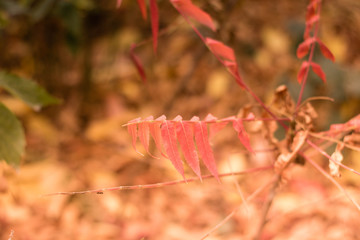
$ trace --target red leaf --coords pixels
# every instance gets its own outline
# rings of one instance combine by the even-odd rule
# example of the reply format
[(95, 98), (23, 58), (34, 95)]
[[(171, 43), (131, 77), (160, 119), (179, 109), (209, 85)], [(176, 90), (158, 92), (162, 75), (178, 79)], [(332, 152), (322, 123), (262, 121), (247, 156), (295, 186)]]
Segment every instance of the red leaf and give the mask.
[(137, 133), (137, 124), (140, 120), (142, 118), (137, 118), (128, 122), (130, 124), (126, 126), (128, 127), (127, 128), (129, 133), (132, 138), (132, 145), (136, 152), (141, 155), (143, 156), (143, 154), (138, 151), (136, 147)]
[(313, 37), (307, 39), (299, 45), (297, 49), (297, 57), (300, 59), (304, 57), (308, 52), (310, 48), (311, 44), (313, 44), (315, 42), (315, 38)]
[(149, 148), (149, 141), (150, 137), (149, 136), (149, 129), (152, 124), (152, 123), (148, 122), (153, 120), (153, 118), (154, 117), (150, 116), (141, 121), (138, 125), (138, 134), (140, 141), (144, 147), (147, 153), (151, 156), (155, 158), (157, 158), (150, 153)]
[(158, 0), (150, 0), (150, 4), (151, 22), (152, 29), (153, 45), (154, 53), (158, 52), (157, 51), (158, 39), (159, 19), (159, 16), (157, 3), (156, 1)]
[(166, 120), (166, 117), (163, 115), (158, 118), (151, 124), (150, 124), (149, 128), (150, 132), (151, 135), (154, 140), (156, 146), (159, 151), (164, 157), (169, 158), (163, 154), (162, 151), (162, 142), (161, 131), (160, 127), (162, 123), (162, 122)]
[(299, 84), (301, 84), (304, 78), (304, 76), (306, 72), (309, 65), (307, 61), (303, 61), (303, 62), (297, 76), (297, 81), (298, 79)]
[(342, 132), (346, 131), (350, 128), (355, 127), (354, 131), (355, 130), (358, 128), (360, 128), (360, 114), (358, 114), (358, 115), (354, 117), (344, 124), (334, 124), (330, 125), (330, 132)]
[(207, 127), (205, 122), (203, 121), (199, 121), (199, 117), (194, 117), (190, 120), (195, 122), (194, 126), (194, 130), (195, 140), (201, 157), (205, 165), (214, 177), (220, 182), (218, 175), (215, 159), (208, 138)]
[(137, 0), (139, 7), (140, 8), (143, 19), (146, 20), (147, 18), (147, 14), (145, 0)]
[(142, 144), (147, 152), (149, 151), (149, 123), (145, 121), (143, 121), (138, 124), (138, 133), (139, 139)]
[(207, 123), (212, 123), (217, 121), (218, 119), (218, 118), (214, 116), (210, 113), (205, 117), (204, 121)]
[(139, 58), (135, 55), (134, 50), (136, 46), (137, 45), (133, 44), (132, 45), (130, 49), (130, 57), (133, 63), (134, 63), (137, 70), (140, 75), (143, 82), (146, 83), (147, 79), (146, 80), (146, 75), (142, 64)]
[(228, 122), (224, 122), (224, 121), (217, 122), (218, 119), (214, 116), (212, 114), (208, 114), (204, 120), (205, 121), (209, 124), (209, 138), (211, 138), (218, 132), (226, 126)]
[(316, 39), (319, 45), (321, 51), (324, 57), (334, 62), (335, 62), (335, 58), (333, 54), (332, 53), (321, 40), (317, 38), (318, 39)]
[(344, 131), (345, 127), (345, 124), (331, 124), (330, 127), (330, 131)]
[(315, 14), (311, 16), (310, 15), (309, 19), (306, 20), (306, 24), (310, 24), (308, 25), (313, 26), (313, 24), (319, 21), (320, 17), (320, 16), (319, 14)]
[(307, 8), (306, 17), (306, 22), (307, 22), (316, 14), (316, 10), (318, 2), (316, 1), (312, 1), (308, 4)]
[(307, 24), (306, 25), (304, 33), (304, 39), (308, 39), (310, 37), (310, 33), (312, 26), (313, 25)]
[(209, 47), (210, 51), (214, 53), (217, 56), (223, 59), (223, 60), (226, 59), (235, 62), (235, 55), (233, 49), (225, 45), (221, 42), (210, 38), (206, 38), (205, 41), (206, 45)]
[(187, 17), (190, 17), (194, 19), (204, 25), (208, 27), (214, 31), (216, 30), (216, 28), (211, 17), (205, 12), (201, 9), (192, 3), (191, 0), (171, 0), (171, 2), (176, 9), (181, 13)]
[(175, 121), (177, 138), (180, 144), (182, 151), (187, 162), (192, 169), (201, 180), (201, 174), (198, 155), (197, 154), (193, 138), (193, 129), (191, 124), (187, 122), (183, 122), (181, 116), (177, 116), (174, 120)]
[(233, 121), (233, 126), (234, 130), (238, 133), (238, 137), (240, 141), (244, 146), (247, 150), (253, 153), (255, 153), (254, 152), (250, 144), (250, 140), (248, 134), (247, 134), (243, 125), (242, 119), (237, 119)]
[(223, 64), (236, 80), (237, 83), (243, 88), (245, 88), (245, 84), (242, 79), (238, 71), (238, 67), (233, 49), (225, 45), (221, 42), (210, 38), (206, 38), (205, 41), (206, 44), (210, 50), (220, 61)]
[(122, 0), (117, 0), (116, 8), (119, 8), (121, 6)]
[(308, 15), (310, 13), (315, 13), (318, 7), (318, 4), (322, 1), (320, 0), (310, 0), (310, 2), (307, 7), (307, 11)]
[(164, 121), (161, 127), (161, 133), (165, 150), (170, 160), (178, 172), (184, 177), (184, 172), (181, 158), (178, 151), (176, 139), (175, 124), (169, 121)]
[(355, 127), (355, 132), (360, 132), (360, 114), (358, 114), (358, 115), (349, 120), (346, 124), (347, 126), (351, 127)]
[(320, 65), (313, 62), (311, 62), (311, 65), (312, 69), (316, 75), (317, 75), (321, 78), (324, 83), (326, 83), (326, 78), (325, 74), (322, 69)]
[(224, 60), (223, 63), (227, 69), (233, 76), (238, 84), (243, 88), (245, 88), (245, 84), (242, 79), (238, 71), (238, 66), (236, 62)]

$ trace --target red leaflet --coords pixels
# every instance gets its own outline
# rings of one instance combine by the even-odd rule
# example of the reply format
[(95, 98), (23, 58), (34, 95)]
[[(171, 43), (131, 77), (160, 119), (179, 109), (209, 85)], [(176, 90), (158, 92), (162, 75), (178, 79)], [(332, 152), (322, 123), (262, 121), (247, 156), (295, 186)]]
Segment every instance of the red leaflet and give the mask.
[(324, 57), (334, 62), (335, 62), (335, 58), (333, 54), (331, 52), (322, 41), (318, 38), (316, 39), (320, 47), (320, 49)]
[(310, 37), (310, 33), (312, 26), (311, 24), (307, 24), (306, 22), (306, 25), (304, 33), (304, 39), (308, 39)]
[(354, 117), (347, 122), (343, 124), (334, 124), (330, 125), (330, 130), (327, 132), (342, 132), (346, 131), (350, 128), (356, 127), (355, 128), (354, 130), (360, 129), (360, 114), (358, 114), (358, 115)]
[(204, 120), (205, 121), (210, 124), (209, 127), (209, 138), (211, 138), (218, 132), (226, 126), (228, 122), (226, 121), (217, 122), (218, 119), (214, 116), (212, 114), (208, 114)]
[(179, 12), (187, 17), (190, 17), (194, 19), (204, 25), (208, 27), (214, 31), (216, 30), (216, 28), (213, 22), (211, 17), (205, 12), (201, 9), (192, 3), (191, 0), (170, 0), (173, 5)]
[(136, 44), (132, 44), (132, 45), (130, 49), (130, 57), (133, 63), (134, 63), (137, 70), (141, 77), (143, 82), (146, 83), (147, 79), (146, 80), (146, 75), (142, 64), (139, 58), (135, 55), (134, 50), (136, 46)]
[(138, 134), (140, 141), (144, 147), (147, 153), (151, 156), (155, 158), (158, 158), (154, 156), (149, 152), (149, 128), (152, 124), (152, 122), (148, 122), (153, 120), (153, 118), (154, 117), (150, 116), (141, 121), (138, 125)]
[(221, 42), (210, 38), (205, 38), (205, 43), (213, 54), (214, 54), (227, 69), (232, 75), (236, 80), (236, 81), (241, 87), (245, 88), (245, 84), (242, 79), (238, 71), (238, 67), (233, 49), (225, 45)]
[(247, 134), (243, 125), (242, 119), (237, 119), (233, 121), (233, 126), (234, 130), (238, 133), (238, 137), (240, 141), (244, 146), (247, 150), (253, 153), (255, 153), (254, 152), (250, 144), (250, 140), (248, 134)]
[(307, 8), (306, 17), (306, 22), (308, 22), (316, 13), (317, 3), (316, 1), (312, 1), (308, 4)]
[[(351, 119), (346, 123), (346, 126), (354, 128), (353, 130), (357, 133), (360, 133), (360, 114), (358, 114), (358, 115)], [(357, 142), (359, 142), (358, 139)]]
[(311, 65), (312, 69), (316, 75), (317, 75), (321, 78), (324, 83), (326, 83), (326, 78), (325, 74), (322, 69), (320, 65), (313, 62), (311, 62)]
[(238, 84), (243, 88), (245, 89), (245, 84), (242, 79), (238, 71), (238, 66), (236, 62), (232, 61), (230, 61), (224, 60), (223, 63), (224, 65), (227, 69), (232, 75), (235, 79)]
[(175, 124), (169, 121), (164, 121), (161, 127), (161, 133), (165, 150), (170, 160), (178, 172), (185, 178), (184, 176), (184, 172), (181, 158), (180, 157), (177, 146), (176, 139)]
[(311, 26), (313, 26), (313, 24), (319, 21), (320, 17), (320, 15), (318, 14), (314, 14), (316, 15), (312, 15), (307, 21), (306, 19), (306, 23), (310, 25)]
[(221, 42), (210, 38), (206, 38), (205, 41), (206, 45), (209, 47), (210, 51), (214, 53), (217, 56), (223, 59), (224, 60), (229, 60), (235, 62), (235, 55), (233, 49), (225, 45)]
[(139, 122), (141, 118), (136, 118), (136, 119), (129, 121), (129, 125), (127, 125), (128, 131), (130, 135), (132, 138), (132, 145), (136, 152), (141, 155), (143, 156), (143, 154), (139, 152), (136, 148), (137, 132), (137, 122)]
[(299, 84), (301, 84), (304, 78), (306, 72), (309, 65), (307, 61), (303, 61), (303, 62), (297, 76), (297, 81), (298, 79)]
[(220, 182), (218, 175), (217, 169), (214, 156), (208, 138), (207, 127), (205, 122), (203, 121), (199, 121), (199, 117), (194, 117), (190, 120), (195, 122), (194, 127), (195, 140), (201, 157), (204, 163), (213, 176)]
[(150, 0), (150, 5), (151, 21), (152, 33), (153, 41), (153, 45), (154, 53), (156, 53), (157, 49), (158, 42), (158, 38), (159, 20), (159, 16), (157, 3), (156, 1), (158, 0)]
[(345, 127), (345, 124), (331, 124), (330, 127), (330, 132), (333, 132), (344, 131)]
[(121, 6), (122, 0), (117, 0), (116, 8), (119, 8)]
[(140, 8), (143, 19), (146, 20), (147, 18), (147, 14), (145, 0), (137, 0), (139, 7)]
[(320, 0), (310, 0), (310, 2), (307, 7), (307, 11), (309, 12), (311, 11), (315, 12), (318, 6), (318, 4), (322, 1)]
[[(162, 142), (161, 131), (160, 127), (162, 123), (162, 121), (165, 121), (166, 119), (167, 118), (163, 115), (158, 118), (151, 124), (150, 124), (149, 128), (150, 132), (151, 135), (154, 140), (156, 146), (160, 153), (163, 155), (162, 150)], [(165, 156), (163, 156), (167, 158), (169, 157)]]
[(201, 174), (198, 155), (197, 154), (193, 138), (193, 129), (191, 124), (187, 122), (182, 122), (182, 117), (178, 115), (174, 120), (175, 121), (177, 138), (180, 144), (182, 151), (187, 162), (192, 169), (201, 180)]
[(299, 45), (297, 51), (297, 57), (300, 59), (304, 57), (308, 52), (310, 48), (311, 44), (312, 44), (317, 40), (313, 37), (307, 39)]
[(359, 128), (360, 126), (360, 114), (358, 114), (358, 115), (349, 120), (346, 124), (350, 126), (353, 126)]

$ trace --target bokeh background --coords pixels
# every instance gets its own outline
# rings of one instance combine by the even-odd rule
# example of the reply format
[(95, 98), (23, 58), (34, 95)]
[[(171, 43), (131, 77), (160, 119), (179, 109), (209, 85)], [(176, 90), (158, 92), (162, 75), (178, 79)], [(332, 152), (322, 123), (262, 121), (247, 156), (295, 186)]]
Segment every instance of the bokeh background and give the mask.
[[(27, 143), (26, 152), (20, 168), (16, 170), (0, 161), (0, 239), (199, 239), (241, 204), (242, 200), (234, 182), (238, 181), (246, 197), (270, 179), (272, 173), (260, 173), (226, 179), (220, 185), (214, 180), (154, 189), (111, 192), (83, 195), (42, 197), (47, 193), (84, 190), (123, 185), (147, 184), (182, 179), (167, 160), (140, 156), (131, 148), (131, 141), (123, 124), (134, 118), (165, 115), (170, 119), (178, 115), (188, 120), (194, 115), (204, 118), (209, 112), (220, 118), (236, 115), (244, 106), (255, 103), (251, 97), (237, 86), (234, 80), (218, 62), (188, 25), (167, 0), (159, 0), (160, 26), (159, 48), (156, 56), (152, 50), (150, 22), (143, 20), (136, 1), (124, 0), (120, 8), (116, 9), (116, 1), (74, 0), (1, 0), (0, 5), (0, 69), (33, 79), (62, 101), (58, 106), (51, 106), (36, 112), (4, 91), (0, 91), (0, 100), (16, 114), (25, 128)], [(215, 33), (199, 25), (200, 31), (205, 35), (222, 41), (235, 50), (241, 74), (249, 85), (260, 98), (269, 104), (277, 86), (285, 83), (295, 100), (300, 89), (295, 77), (302, 61), (296, 58), (296, 48), (302, 40), (307, 1), (228, 0), (193, 1), (214, 18), (218, 29)], [(293, 167), (287, 183), (282, 186), (270, 213), (271, 221), (265, 229), (264, 239), (360, 239), (358, 224), (360, 215), (348, 201), (325, 179), (309, 166)], [(326, 86), (314, 74), (310, 75), (304, 98), (319, 95), (332, 97), (336, 102), (316, 101), (314, 106), (319, 116), (316, 123), (317, 130), (326, 130), (331, 123), (346, 121), (360, 112), (360, 2), (356, 0), (328, 0), (323, 2), (320, 31), (321, 38), (336, 57), (335, 64), (323, 58), (317, 48), (314, 60), (323, 67), (327, 77)], [(264, 165), (272, 160), (265, 154), (251, 156), (244, 150), (231, 129), (224, 130), (212, 141), (219, 172), (240, 171), (251, 167)], [(260, 218), (261, 206), (266, 197), (266, 191), (238, 212), (207, 239), (246, 239), (253, 235)], [(140, 43), (135, 52), (144, 65), (148, 81), (144, 85), (129, 57), (129, 50), (132, 43)], [(340, 182), (359, 200), (359, 176), (344, 171)], [(360, 170), (359, 153), (346, 152), (345, 164)], [(318, 156), (313, 157), (326, 169), (328, 161)], [(262, 148), (261, 141), (256, 141), (257, 150)], [(187, 177), (193, 177), (193, 173), (187, 168)]]

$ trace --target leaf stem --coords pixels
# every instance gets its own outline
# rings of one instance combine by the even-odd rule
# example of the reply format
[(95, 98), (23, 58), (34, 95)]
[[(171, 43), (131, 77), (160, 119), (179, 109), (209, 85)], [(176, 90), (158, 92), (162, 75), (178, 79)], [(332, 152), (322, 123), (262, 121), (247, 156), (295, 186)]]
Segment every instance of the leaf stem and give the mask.
[(267, 196), (266, 203), (265, 201), (264, 206), (261, 218), (261, 222), (256, 233), (257, 234), (254, 239), (257, 240), (261, 240), (262, 238), (263, 229), (268, 221), (268, 219), (267, 219), (269, 211), (273, 201), (276, 194), (276, 191), (281, 181), (281, 175), (277, 173), (276, 173), (274, 177), (273, 185), (270, 190)]
[[(300, 106), (304, 91), (305, 87), (307, 81), (310, 68), (314, 53), (315, 46), (316, 42), (312, 42), (310, 52), (308, 60), (308, 65), (302, 81), (301, 84), (301, 88), (297, 102), (296, 107), (295, 113), (294, 114), (296, 115), (298, 111), (297, 110), (299, 107)], [(313, 36), (315, 38), (317, 37), (319, 29), (319, 22), (318, 20), (315, 24), (315, 26)], [(320, 16), (321, 6), (321, 1), (318, 1), (318, 4), (317, 11)]]
[(352, 172), (358, 175), (360, 175), (360, 173), (357, 171), (345, 165), (338, 161), (337, 161), (334, 159), (323, 150), (317, 146), (309, 140), (307, 140), (307, 142), (308, 144), (319, 152), (324, 156), (330, 160), (331, 161)]
[[(158, 188), (167, 186), (174, 185), (199, 181), (199, 177), (194, 177), (184, 180), (178, 180), (166, 182), (152, 184), (138, 185), (120, 186), (116, 187), (102, 188), (93, 190), (89, 190), (73, 192), (61, 192), (53, 193), (42, 195), (43, 197), (59, 195), (69, 195), (86, 194), (93, 193), (97, 194), (101, 194), (106, 191), (115, 191), (130, 190), (134, 190), (154, 188)], [(226, 177), (236, 175), (240, 175), (252, 173), (262, 171), (268, 170), (274, 168), (272, 167), (274, 166), (271, 165), (267, 166), (249, 169), (242, 171), (226, 173), (219, 174), (218, 177)], [(204, 175), (206, 176), (202, 176), (202, 180), (207, 179), (214, 178), (214, 176), (212, 175)]]
[(323, 175), (331, 181), (341, 192), (345, 194), (345, 195), (353, 204), (357, 209), (360, 213), (360, 207), (359, 205), (352, 196), (348, 194), (348, 193), (336, 180), (323, 169), (314, 161), (310, 158), (301, 152), (298, 153), (315, 168)]
[[(237, 207), (220, 222), (217, 224), (210, 230), (204, 235), (201, 238), (201, 240), (203, 240), (205, 239), (211, 234), (219, 228), (224, 224), (239, 211), (242, 206), (242, 203), (241, 205)], [(269, 181), (271, 182), (267, 182), (255, 191), (249, 196), (246, 199), (247, 202), (251, 201), (253, 199), (258, 195), (274, 181)]]

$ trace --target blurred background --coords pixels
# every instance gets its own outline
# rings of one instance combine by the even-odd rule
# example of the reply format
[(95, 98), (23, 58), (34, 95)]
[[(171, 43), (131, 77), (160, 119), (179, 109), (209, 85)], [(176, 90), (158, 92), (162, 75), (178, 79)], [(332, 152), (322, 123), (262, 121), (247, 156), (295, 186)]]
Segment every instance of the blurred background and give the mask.
[[(158, 54), (152, 52), (150, 20), (143, 21), (136, 1), (124, 0), (120, 8), (116, 10), (116, 1), (74, 0), (1, 0), (0, 5), (0, 69), (33, 79), (63, 102), (36, 112), (4, 91), (0, 91), (0, 100), (19, 117), (24, 127), (27, 141), (26, 154), (19, 169), (15, 170), (0, 161), (0, 239), (7, 239), (13, 229), (14, 239), (143, 239), (198, 239), (243, 202), (232, 180), (224, 180), (221, 185), (214, 180), (155, 189), (114, 192), (106, 192), (101, 195), (85, 195), (42, 197), (42, 194), (64, 191), (76, 191), (123, 185), (147, 184), (182, 179), (167, 160), (140, 156), (131, 148), (131, 141), (123, 124), (134, 118), (165, 115), (170, 119), (178, 115), (188, 120), (195, 115), (203, 119), (209, 112), (219, 118), (235, 115), (247, 104), (255, 104), (254, 100), (240, 88), (168, 1), (159, 0), (160, 30)], [(302, 42), (307, 1), (228, 0), (193, 1), (193, 2), (211, 15), (218, 28), (216, 33), (198, 25), (204, 35), (220, 40), (235, 50), (241, 74), (246, 82), (260, 98), (270, 104), (276, 86), (285, 84), (295, 100), (301, 88), (295, 78), (302, 62), (296, 56), (297, 45)], [(318, 130), (326, 130), (331, 123), (346, 121), (360, 112), (360, 2), (356, 0), (328, 0), (323, 2), (320, 24), (320, 37), (336, 57), (335, 64), (326, 59), (316, 50), (315, 61), (323, 67), (327, 77), (327, 85), (311, 73), (303, 98), (320, 95), (332, 97), (336, 102), (317, 101), (313, 104), (319, 116), (316, 123)], [(266, 227), (267, 240), (276, 235), (278, 239), (288, 239), (293, 236), (309, 239), (317, 234), (332, 240), (339, 236), (355, 240), (359, 216), (344, 197), (336, 197), (337, 190), (310, 167), (295, 167), (294, 174), (283, 188), (272, 213), (278, 217)], [(270, 161), (264, 154), (249, 156), (238, 141), (233, 131), (224, 129), (213, 141), (213, 147), (220, 172), (239, 171), (255, 166), (264, 165)], [(266, 194), (265, 193), (249, 204), (247, 211), (240, 211), (208, 239), (236, 239), (252, 235)], [(271, 173), (236, 177), (247, 196), (268, 180)], [(143, 63), (147, 76), (147, 84), (143, 83), (129, 57), (130, 45), (140, 43), (135, 51)], [(344, 173), (341, 181), (345, 185), (359, 187), (357, 175)], [(358, 153), (349, 152), (347, 164), (360, 170), (360, 164), (352, 160), (359, 157)], [(328, 214), (328, 207), (337, 210), (336, 216)], [(187, 168), (187, 177), (194, 177), (193, 173)], [(326, 159), (318, 158), (326, 168)], [(305, 208), (294, 209), (303, 203)]]

